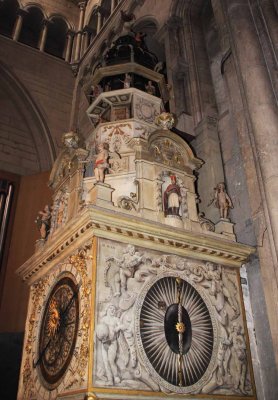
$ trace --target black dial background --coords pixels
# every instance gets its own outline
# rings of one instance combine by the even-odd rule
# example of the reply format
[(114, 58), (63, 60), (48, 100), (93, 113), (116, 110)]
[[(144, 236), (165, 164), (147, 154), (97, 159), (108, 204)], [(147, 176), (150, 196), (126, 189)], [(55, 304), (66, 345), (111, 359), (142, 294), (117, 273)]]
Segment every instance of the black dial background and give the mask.
[[(140, 335), (144, 350), (148, 359), (152, 366), (160, 377), (167, 382), (175, 386), (180, 386), (179, 371), (177, 344), (178, 336), (174, 326), (178, 320), (178, 316), (174, 317), (173, 313), (178, 310), (177, 303), (177, 290), (176, 277), (169, 276), (156, 281), (147, 292), (142, 305), (140, 317)], [(210, 362), (213, 350), (213, 327), (208, 309), (204, 301), (195, 288), (186, 281), (182, 280), (181, 287), (181, 303), (183, 310), (183, 321), (189, 329), (184, 335), (183, 352), (182, 358), (183, 362), (182, 373), (182, 377), (183, 387), (191, 386), (200, 380), (204, 374)], [(166, 306), (164, 308), (160, 307), (162, 303)], [(173, 329), (173, 335), (169, 334)]]
[[(62, 377), (66, 371), (71, 359), (75, 346), (78, 328), (79, 310), (78, 289), (76, 284), (68, 277), (64, 277), (58, 281), (50, 293), (45, 309), (42, 320), (39, 339), (39, 357), (41, 357), (39, 365), (41, 374), (43, 378), (48, 384), (52, 385), (52, 388), (56, 387)], [(53, 299), (57, 302), (57, 307), (60, 317), (60, 324), (55, 335), (51, 336), (48, 329), (49, 313), (49, 308), (50, 304)]]

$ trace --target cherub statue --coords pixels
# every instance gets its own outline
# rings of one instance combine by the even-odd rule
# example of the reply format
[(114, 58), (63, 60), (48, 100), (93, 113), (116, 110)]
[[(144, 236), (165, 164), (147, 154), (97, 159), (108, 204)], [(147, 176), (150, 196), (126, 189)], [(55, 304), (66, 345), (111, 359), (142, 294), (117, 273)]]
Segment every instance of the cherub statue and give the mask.
[(35, 221), (36, 225), (37, 224), (41, 237), (41, 239), (46, 240), (48, 235), (50, 231), (51, 215), (51, 210), (49, 206), (47, 204), (42, 211), (39, 211), (38, 215)]
[(100, 143), (98, 147), (98, 153), (95, 161), (94, 168), (95, 177), (97, 182), (104, 182), (105, 176), (105, 172), (109, 167), (108, 161), (109, 155), (109, 144), (107, 143)]
[(220, 182), (220, 184), (219, 182), (214, 190), (216, 190), (215, 191), (213, 203), (214, 203), (215, 207), (219, 208), (220, 212), (220, 218), (223, 219), (227, 219), (228, 213), (230, 208), (234, 208), (231, 200), (226, 191), (225, 184), (224, 182)]

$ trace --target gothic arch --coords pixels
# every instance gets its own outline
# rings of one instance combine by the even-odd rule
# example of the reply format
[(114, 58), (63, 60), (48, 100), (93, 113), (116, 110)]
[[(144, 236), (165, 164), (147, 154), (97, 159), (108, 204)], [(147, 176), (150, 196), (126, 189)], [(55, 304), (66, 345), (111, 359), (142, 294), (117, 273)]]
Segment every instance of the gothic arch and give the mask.
[(17, 16), (17, 12), (20, 6), (18, 1), (16, 0), (6, 0), (2, 2), (0, 2), (0, 34), (10, 37), (12, 37), (13, 31)]
[(43, 26), (43, 22), (46, 17), (44, 11), (39, 4), (29, 4), (23, 9), (26, 11), (26, 15), (24, 15), (22, 28), (20, 34), (19, 38), (19, 42), (21, 42), (30, 46), (37, 48), (39, 44), (40, 37)]
[(47, 37), (45, 45), (45, 52), (60, 58), (64, 58), (65, 48), (66, 50), (67, 37), (67, 33), (70, 28), (68, 23), (65, 18), (60, 15), (53, 15), (49, 17), (49, 21), (47, 33)]
[(50, 170), (56, 156), (54, 145), (49, 129), (40, 111), (28, 91), (20, 81), (2, 61), (0, 64), (0, 87), (2, 87), (7, 99), (12, 102), (17, 113), (27, 129), (28, 138), (27, 138), (35, 152), (36, 156), (36, 162), (37, 166), (35, 170), (30, 170), (30, 173), (35, 173)]

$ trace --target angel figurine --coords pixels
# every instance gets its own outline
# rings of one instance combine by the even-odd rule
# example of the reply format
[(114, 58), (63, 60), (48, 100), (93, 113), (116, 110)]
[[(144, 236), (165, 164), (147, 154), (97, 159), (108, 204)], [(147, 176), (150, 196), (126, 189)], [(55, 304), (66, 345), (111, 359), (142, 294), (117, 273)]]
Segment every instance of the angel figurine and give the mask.
[(220, 214), (220, 218), (223, 219), (227, 219), (229, 210), (229, 209), (234, 207), (231, 200), (229, 196), (226, 191), (225, 184), (224, 182), (219, 182), (221, 183), (218, 183), (215, 189), (215, 193), (213, 202), (215, 206), (215, 207), (219, 208)]
[(109, 163), (109, 159), (119, 159), (121, 158), (120, 154), (114, 151), (115, 152), (110, 152), (109, 149), (109, 144), (105, 142), (104, 143), (100, 143), (98, 146), (98, 153), (94, 162), (94, 172), (96, 180), (96, 182), (104, 182), (106, 172), (107, 172), (110, 166)]
[(41, 239), (46, 240), (48, 235), (50, 231), (51, 215), (51, 210), (49, 206), (47, 204), (42, 211), (39, 211), (38, 215), (35, 221), (39, 230), (41, 237)]
[(109, 155), (109, 144), (107, 143), (100, 143), (98, 147), (98, 153), (95, 161), (94, 168), (95, 177), (97, 182), (102, 182), (103, 184), (105, 177), (105, 172), (109, 167), (108, 161)]

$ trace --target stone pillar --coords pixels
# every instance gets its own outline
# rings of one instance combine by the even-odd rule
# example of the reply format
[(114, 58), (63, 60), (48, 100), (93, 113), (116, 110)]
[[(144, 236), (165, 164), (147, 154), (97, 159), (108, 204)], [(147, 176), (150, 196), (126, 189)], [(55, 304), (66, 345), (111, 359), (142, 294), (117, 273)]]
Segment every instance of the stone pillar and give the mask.
[(170, 111), (173, 113), (177, 113), (176, 95), (180, 88), (176, 84), (176, 66), (178, 63), (179, 58), (178, 43), (177, 33), (179, 28), (181, 28), (183, 23), (182, 19), (178, 17), (171, 17), (167, 22), (165, 28), (166, 32), (164, 40), (165, 46), (165, 51), (167, 70), (167, 74), (169, 89), (169, 99)]
[(198, 173), (198, 190), (200, 197), (199, 210), (205, 213), (206, 218), (210, 219), (212, 222), (216, 223), (220, 219), (219, 211), (211, 202), (214, 197), (214, 189), (218, 183), (224, 181), (224, 173), (221, 155), (221, 152), (218, 134), (218, 120), (213, 117), (205, 117), (198, 125), (195, 129), (196, 138), (192, 143), (198, 157), (205, 161)]
[[(277, 258), (278, 236), (278, 165), (277, 148), (278, 140), (277, 129), (278, 123), (277, 106), (275, 102), (275, 98), (256, 29), (254, 25), (248, 2), (244, 0), (226, 0), (226, 10), (228, 18), (232, 49), (236, 63), (239, 78), (243, 89), (245, 105), (245, 113), (249, 121), (248, 129), (256, 166), (262, 198), (262, 202), (266, 223), (265, 236), (269, 236), (272, 259), (275, 266), (273, 270), (268, 269), (271, 275), (270, 282), (265, 282), (264, 288), (268, 305), (268, 310), (273, 346), (276, 351), (276, 361), (278, 365), (278, 338), (277, 309), (278, 305), (277, 298), (277, 283), (278, 277)], [(260, 246), (265, 245), (265, 239)]]
[(43, 52), (44, 50), (47, 37), (48, 24), (51, 22), (45, 19), (43, 21), (43, 26), (40, 38), (39, 45), (39, 50)]
[(72, 48), (73, 44), (74, 32), (70, 30), (67, 33), (67, 42), (66, 49), (65, 60), (66, 62), (70, 62), (71, 60)]
[(79, 60), (80, 56), (81, 46), (82, 35), (82, 31), (84, 26), (84, 22), (85, 12), (87, 2), (85, 1), (81, 1), (83, 2), (79, 2), (78, 5), (80, 10), (79, 21), (78, 29), (76, 38), (75, 57), (75, 61)]
[(90, 42), (90, 31), (87, 25), (83, 30), (82, 45), (82, 55), (84, 54), (89, 46)]
[(100, 32), (102, 24), (102, 15), (100, 11), (98, 11), (97, 16), (97, 34)]
[(15, 23), (13, 36), (13, 40), (18, 41), (21, 32), (24, 16), (28, 13), (25, 10), (21, 9), (20, 8), (17, 12), (17, 18)]
[(116, 0), (111, 0), (111, 14), (112, 14), (116, 6)]
[(276, 58), (278, 54), (278, 16), (275, 9), (274, 4), (271, 0), (261, 0), (260, 5), (265, 21), (268, 32), (271, 39), (272, 45), (276, 54)]
[[(232, 40), (234, 46), (246, 99), (247, 107), (251, 123), (249, 129), (254, 141), (255, 150), (257, 154), (263, 186), (266, 202), (266, 207), (265, 211), (269, 214), (269, 228), (272, 232), (273, 238), (273, 249), (277, 260), (278, 240), (278, 204), (277, 200), (278, 196), (278, 162), (277, 151), (278, 137), (277, 133), (278, 119), (277, 106), (261, 48), (248, 3), (243, 0), (230, 0), (226, 3), (230, 24), (230, 32)], [(277, 269), (276, 280), (278, 277), (278, 271)]]

